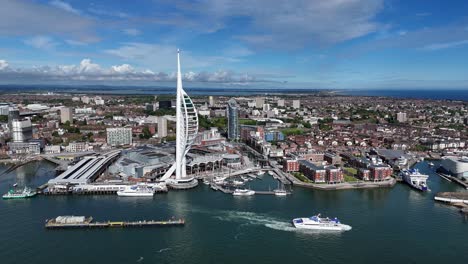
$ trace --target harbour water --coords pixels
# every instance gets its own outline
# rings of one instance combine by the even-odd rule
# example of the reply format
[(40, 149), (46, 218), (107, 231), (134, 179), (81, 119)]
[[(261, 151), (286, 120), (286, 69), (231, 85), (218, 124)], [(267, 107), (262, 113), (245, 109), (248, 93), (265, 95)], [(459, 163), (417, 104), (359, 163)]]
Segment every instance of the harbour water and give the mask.
[[(250, 197), (237, 197), (213, 191), (203, 184), (190, 191), (174, 191), (149, 198), (129, 198), (113, 196), (42, 196), (24, 200), (0, 200), (0, 262), (4, 264), (15, 263), (114, 263), (282, 263), (286, 261), (305, 263), (465, 263), (468, 259), (466, 252), (468, 245), (468, 221), (455, 208), (434, 202), (433, 195), (440, 191), (461, 191), (460, 187), (437, 176), (426, 162), (415, 165), (423, 173), (430, 173), (428, 184), (432, 192), (420, 193), (403, 184), (398, 184), (392, 189), (382, 189), (327, 191), (293, 188), (293, 195), (285, 197), (276, 197), (272, 195), (258, 195)], [(83, 215), (102, 220), (132, 220), (182, 218), (186, 219), (186, 226), (181, 228), (50, 230), (44, 229), (44, 220), (60, 215)], [(9, 174), (0, 176), (0, 192), (5, 193), (11, 184), (37, 186), (54, 176), (53, 165), (42, 162), (29, 164)], [(326, 233), (294, 230), (289, 222), (292, 218), (311, 215), (319, 212), (323, 215), (340, 218), (342, 222), (353, 226), (352, 230), (344, 233)], [(250, 184), (253, 189), (276, 188), (277, 183), (266, 174), (262, 179)], [(0, 172), (8, 167), (0, 165)]]

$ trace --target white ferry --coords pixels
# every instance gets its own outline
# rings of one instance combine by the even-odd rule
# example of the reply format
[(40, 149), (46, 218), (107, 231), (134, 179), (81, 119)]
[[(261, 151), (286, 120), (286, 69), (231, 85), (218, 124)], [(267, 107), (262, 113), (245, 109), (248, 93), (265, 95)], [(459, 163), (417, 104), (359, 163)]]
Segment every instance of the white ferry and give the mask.
[(29, 198), (35, 196), (37, 193), (30, 188), (29, 187), (25, 187), (24, 189), (20, 191), (18, 190), (12, 189), (8, 191), (9, 192), (5, 194), (1, 197), (4, 199), (16, 199)]
[(126, 186), (124, 190), (118, 191), (117, 194), (118, 196), (129, 197), (153, 197), (155, 192), (154, 189), (146, 185), (143, 184), (139, 184), (137, 185)]
[(255, 191), (247, 189), (235, 189), (235, 191), (233, 193), (234, 196), (251, 196), (255, 194)]
[(424, 174), (422, 174), (416, 169), (412, 169), (410, 170), (402, 170), (400, 174), (401, 175), (403, 180), (409, 185), (414, 188), (421, 191), (429, 191), (428, 187), (426, 182), (429, 176)]
[(351, 230), (352, 227), (348, 225), (342, 224), (340, 222), (336, 217), (333, 219), (325, 218), (321, 218), (319, 213), (318, 215), (307, 218), (297, 218), (292, 220), (292, 222), (295, 228), (302, 229), (320, 230), (335, 231), (346, 231)]

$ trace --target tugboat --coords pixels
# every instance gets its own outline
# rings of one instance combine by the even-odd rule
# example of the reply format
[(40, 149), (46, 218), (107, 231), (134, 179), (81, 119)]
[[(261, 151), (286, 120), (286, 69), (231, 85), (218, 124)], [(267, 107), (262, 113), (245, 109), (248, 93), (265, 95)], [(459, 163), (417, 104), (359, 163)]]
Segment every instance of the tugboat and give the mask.
[(347, 231), (352, 229), (350, 225), (341, 224), (338, 218), (330, 219), (328, 217), (324, 218), (320, 217), (320, 213), (318, 215), (307, 218), (296, 218), (292, 220), (293, 225), (295, 228), (302, 229), (318, 230), (337, 231)]
[(248, 189), (235, 189), (234, 193), (233, 191), (233, 196), (251, 196), (255, 194), (255, 191)]
[(417, 190), (425, 192), (425, 191), (429, 191), (429, 189), (426, 182), (429, 176), (424, 174), (422, 174), (416, 169), (412, 169), (410, 170), (402, 170), (400, 174), (405, 182), (413, 188)]
[(22, 191), (17, 191), (13, 189), (10, 189), (7, 193), (2, 196), (3, 199), (16, 199), (29, 198), (35, 196), (37, 193), (30, 188), (29, 187), (25, 187)]

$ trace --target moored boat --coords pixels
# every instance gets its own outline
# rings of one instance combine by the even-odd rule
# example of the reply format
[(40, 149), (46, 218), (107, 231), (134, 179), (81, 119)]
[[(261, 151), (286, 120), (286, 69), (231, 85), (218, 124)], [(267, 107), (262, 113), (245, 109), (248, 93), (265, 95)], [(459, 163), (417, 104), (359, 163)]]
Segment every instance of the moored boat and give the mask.
[(344, 224), (340, 223), (338, 218), (329, 219), (328, 217), (324, 218), (320, 217), (320, 213), (318, 215), (306, 218), (296, 218), (292, 220), (293, 225), (295, 228), (302, 229), (318, 230), (337, 231), (346, 231), (351, 230), (351, 226)]
[(7, 193), (2, 196), (3, 199), (18, 199), (29, 198), (34, 196), (38, 193), (29, 188), (30, 187), (25, 187), (23, 190), (19, 191), (18, 191), (14, 189), (10, 189)]
[(136, 185), (126, 186), (124, 190), (116, 192), (118, 196), (129, 197), (153, 197), (155, 192), (154, 189), (144, 184), (140, 184)]
[(250, 196), (255, 194), (255, 191), (248, 189), (235, 189), (235, 191), (233, 193), (234, 196)]

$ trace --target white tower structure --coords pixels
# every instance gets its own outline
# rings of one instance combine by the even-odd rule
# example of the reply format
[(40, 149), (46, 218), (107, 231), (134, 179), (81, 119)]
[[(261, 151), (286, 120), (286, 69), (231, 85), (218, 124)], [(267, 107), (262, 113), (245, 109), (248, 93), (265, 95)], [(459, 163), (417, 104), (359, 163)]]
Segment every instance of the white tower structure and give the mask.
[(187, 177), (186, 172), (186, 155), (189, 151), (198, 132), (198, 116), (194, 105), (191, 99), (183, 89), (182, 84), (182, 77), (180, 67), (180, 53), (178, 50), (177, 59), (177, 86), (176, 109), (176, 157), (175, 162), (172, 166), (160, 180), (167, 180), (172, 176), (175, 170), (175, 179), (170, 179), (169, 183), (175, 186), (172, 187), (179, 188), (192, 187), (196, 186), (197, 181), (192, 177)]

